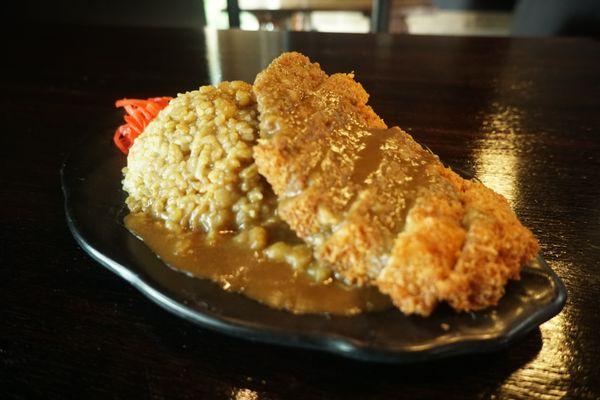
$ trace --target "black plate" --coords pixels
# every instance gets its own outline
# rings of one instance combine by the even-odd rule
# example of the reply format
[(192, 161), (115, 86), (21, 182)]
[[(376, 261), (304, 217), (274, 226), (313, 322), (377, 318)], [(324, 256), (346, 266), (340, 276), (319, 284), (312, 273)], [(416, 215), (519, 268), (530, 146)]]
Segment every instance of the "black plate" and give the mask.
[(139, 240), (127, 231), (122, 222), (125, 195), (121, 189), (121, 170), (125, 164), (125, 157), (111, 144), (111, 132), (101, 128), (102, 135), (94, 134), (84, 141), (65, 163), (61, 172), (67, 221), (74, 236), (83, 249), (104, 266), (128, 281), (149, 298), (167, 310), (199, 325), (231, 335), (264, 342), (325, 351), (356, 359), (385, 362), (410, 362), (460, 354), (492, 351), (503, 347), (557, 314), (562, 308), (566, 299), (566, 288), (541, 257), (524, 269), (521, 281), (509, 283), (506, 294), (497, 307), (482, 312), (457, 314), (446, 307), (440, 307), (430, 318), (408, 317), (395, 310), (349, 317), (318, 315), (298, 316), (272, 309), (238, 294), (226, 292), (209, 280), (193, 278), (168, 267), (161, 261)]

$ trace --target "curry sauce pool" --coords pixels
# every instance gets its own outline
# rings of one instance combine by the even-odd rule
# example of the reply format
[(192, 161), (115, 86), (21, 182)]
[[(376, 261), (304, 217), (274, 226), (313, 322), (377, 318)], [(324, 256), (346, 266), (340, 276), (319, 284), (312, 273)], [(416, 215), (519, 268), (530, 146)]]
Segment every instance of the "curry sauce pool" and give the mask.
[(286, 310), (297, 314), (318, 313), (327, 313), (337, 315), (352, 315), (389, 308), (391, 304), (388, 297), (383, 295), (375, 288), (359, 288), (347, 286), (331, 278), (321, 282), (317, 282), (305, 272), (292, 269), (288, 263), (271, 260), (235, 241), (233, 233), (224, 233), (209, 241), (205, 233), (190, 231), (176, 232), (167, 228), (163, 222), (143, 213), (135, 213), (127, 215), (124, 221), (127, 228), (140, 239), (161, 259), (169, 266), (199, 278), (209, 279), (217, 283), (225, 290), (239, 293), (274, 308)]

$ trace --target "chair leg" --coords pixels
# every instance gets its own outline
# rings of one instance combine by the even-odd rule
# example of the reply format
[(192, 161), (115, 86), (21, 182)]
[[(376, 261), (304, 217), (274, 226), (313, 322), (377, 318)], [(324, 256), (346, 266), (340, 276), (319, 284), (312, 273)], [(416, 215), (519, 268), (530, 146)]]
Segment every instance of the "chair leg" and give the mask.
[(238, 0), (227, 0), (227, 11), (229, 23), (229, 28), (240, 28), (240, 10)]
[(390, 16), (391, 0), (373, 0), (373, 3), (371, 15), (371, 32), (376, 33), (388, 32), (389, 28)]

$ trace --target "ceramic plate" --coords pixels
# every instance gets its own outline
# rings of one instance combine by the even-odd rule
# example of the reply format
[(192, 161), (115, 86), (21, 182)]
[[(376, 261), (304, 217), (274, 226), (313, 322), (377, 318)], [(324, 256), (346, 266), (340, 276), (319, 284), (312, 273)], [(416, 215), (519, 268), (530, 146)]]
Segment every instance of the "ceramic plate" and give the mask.
[(61, 171), (67, 221), (74, 236), (83, 249), (101, 264), (129, 282), (150, 299), (168, 311), (208, 329), (243, 338), (282, 345), (323, 351), (361, 360), (402, 363), (426, 360), (453, 355), (494, 351), (521, 337), (558, 313), (566, 301), (566, 291), (564, 285), (541, 257), (524, 269), (520, 282), (511, 282), (498, 306), (481, 312), (457, 314), (447, 307), (440, 307), (430, 318), (408, 317), (393, 309), (387, 311), (348, 317), (320, 315), (295, 315), (269, 308), (239, 294), (224, 291), (216, 284), (208, 280), (194, 278), (168, 267), (124, 227), (122, 219), (126, 212), (124, 205), (125, 194), (121, 189), (121, 171), (127, 159), (111, 144), (111, 130), (107, 127), (85, 139), (65, 163)]

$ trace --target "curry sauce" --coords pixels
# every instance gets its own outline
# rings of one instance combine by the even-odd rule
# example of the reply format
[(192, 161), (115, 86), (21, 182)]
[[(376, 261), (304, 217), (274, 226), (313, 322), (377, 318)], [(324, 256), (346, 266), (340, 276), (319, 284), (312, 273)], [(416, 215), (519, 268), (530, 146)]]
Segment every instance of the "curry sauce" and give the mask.
[(265, 258), (260, 251), (253, 251), (236, 241), (233, 233), (225, 232), (208, 240), (205, 233), (190, 231), (175, 232), (167, 228), (163, 222), (143, 213), (138, 213), (125, 216), (125, 225), (131, 232), (142, 240), (161, 259), (169, 266), (199, 278), (209, 279), (217, 283), (225, 290), (239, 293), (276, 309), (283, 309), (297, 314), (314, 313), (326, 313), (338, 315), (353, 315), (363, 312), (382, 310), (390, 307), (390, 300), (372, 287), (361, 288), (348, 286), (332, 278), (318, 283), (304, 271), (294, 270), (288, 263), (275, 261)]

